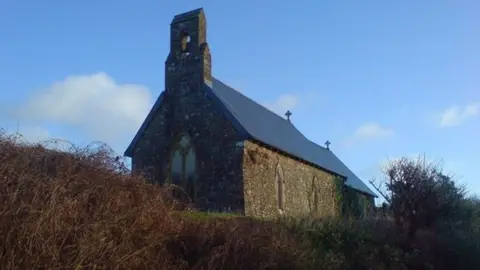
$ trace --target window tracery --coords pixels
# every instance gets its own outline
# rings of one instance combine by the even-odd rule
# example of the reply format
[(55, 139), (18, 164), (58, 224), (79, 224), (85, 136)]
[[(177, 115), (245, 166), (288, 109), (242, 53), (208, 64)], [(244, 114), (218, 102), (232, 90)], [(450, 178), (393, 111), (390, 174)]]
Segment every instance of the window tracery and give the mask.
[(171, 157), (170, 168), (170, 180), (172, 184), (182, 187), (189, 196), (193, 201), (195, 199), (196, 191), (196, 156), (192, 142), (188, 135), (182, 134), (176, 141), (173, 146)]

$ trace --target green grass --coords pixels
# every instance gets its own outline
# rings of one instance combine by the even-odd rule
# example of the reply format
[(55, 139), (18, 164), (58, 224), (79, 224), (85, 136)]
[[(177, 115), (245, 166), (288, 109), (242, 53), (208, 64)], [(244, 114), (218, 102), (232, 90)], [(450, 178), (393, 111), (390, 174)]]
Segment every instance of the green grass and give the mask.
[(213, 212), (190, 211), (178, 211), (177, 214), (187, 218), (190, 218), (194, 220), (201, 221), (209, 220), (214, 219), (226, 219), (239, 218), (243, 218), (244, 216), (236, 214), (231, 213)]

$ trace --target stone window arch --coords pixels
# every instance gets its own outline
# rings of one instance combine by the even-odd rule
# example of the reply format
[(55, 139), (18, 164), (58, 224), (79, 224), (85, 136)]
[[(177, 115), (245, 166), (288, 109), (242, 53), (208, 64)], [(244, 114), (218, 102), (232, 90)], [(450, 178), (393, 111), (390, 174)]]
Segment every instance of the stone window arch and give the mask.
[(181, 54), (182, 56), (186, 56), (190, 55), (190, 52), (189, 52), (191, 45), (191, 37), (184, 29), (181, 33), (180, 40), (180, 48)]
[(180, 134), (176, 139), (173, 144), (170, 159), (169, 177), (172, 184), (182, 187), (189, 196), (193, 201), (195, 199), (196, 191), (196, 166), (197, 160), (195, 150), (191, 138), (188, 134)]
[(282, 213), (284, 212), (285, 202), (285, 183), (284, 178), (283, 171), (279, 163), (276, 168), (275, 179), (275, 186), (277, 205), (277, 209)]
[(311, 205), (311, 211), (313, 212), (317, 212), (318, 208), (318, 201), (319, 197), (318, 190), (318, 185), (316, 176), (313, 176), (311, 186), (311, 199), (310, 197)]
[(156, 182), (155, 167), (150, 165), (151, 166), (147, 166), (144, 168), (144, 172), (145, 176), (149, 182), (154, 183)]

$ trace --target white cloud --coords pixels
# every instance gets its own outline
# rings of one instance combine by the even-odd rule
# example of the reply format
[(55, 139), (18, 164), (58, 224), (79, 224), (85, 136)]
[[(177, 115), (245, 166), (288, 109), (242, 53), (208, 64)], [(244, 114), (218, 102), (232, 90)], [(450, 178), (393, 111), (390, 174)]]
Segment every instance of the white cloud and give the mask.
[(385, 173), (388, 168), (393, 164), (399, 161), (403, 158), (407, 158), (409, 160), (425, 162), (425, 164), (433, 164), (437, 166), (446, 174), (453, 177), (456, 180), (462, 183), (461, 179), (462, 175), (458, 173), (464, 170), (461, 162), (457, 160), (444, 160), (443, 158), (436, 156), (429, 156), (425, 154), (418, 154), (407, 154), (402, 156), (398, 156), (391, 158), (386, 158), (381, 160), (377, 163), (370, 166), (361, 171), (360, 174), (365, 177), (369, 179), (374, 179), (381, 180), (386, 177)]
[(451, 169), (451, 162), (445, 163), (443, 159), (437, 157), (433, 157), (423, 154), (415, 153), (417, 154), (411, 153), (406, 155), (383, 158), (376, 163), (370, 165), (359, 172), (359, 174), (363, 176), (368, 179), (377, 179), (381, 178), (385, 176), (384, 174), (387, 168), (392, 164), (399, 161), (403, 158), (406, 158), (410, 160), (424, 160), (428, 164), (436, 164), (446, 169), (447, 170)]
[(463, 106), (453, 106), (447, 109), (440, 114), (439, 120), (439, 127), (447, 127), (458, 126), (462, 124), (469, 119), (480, 115), (480, 102), (476, 102), (478, 103), (473, 103), (467, 104)]
[(132, 84), (118, 84), (105, 73), (100, 72), (92, 75), (70, 76), (62, 81), (53, 84), (42, 91), (34, 94), (17, 112), (18, 117), (38, 123), (48, 121), (56, 124), (71, 125), (86, 133), (96, 140), (101, 140), (110, 143), (125, 138), (125, 135), (130, 136), (138, 129), (151, 107), (152, 99), (149, 91), (145, 86)]
[(345, 145), (348, 146), (357, 143), (367, 141), (389, 137), (393, 135), (395, 132), (391, 129), (383, 127), (377, 123), (373, 122), (368, 122), (358, 127), (353, 136), (349, 138), (345, 141)]
[(384, 159), (379, 162), (378, 167), (380, 172), (384, 172), (391, 164), (399, 161), (403, 158), (406, 158), (410, 160), (423, 161), (427, 164), (434, 164), (438, 166), (442, 169), (444, 173), (448, 175), (452, 175), (455, 177), (459, 176), (458, 173), (462, 171), (462, 162), (455, 160), (450, 159), (446, 160), (441, 157), (417, 153), (412, 153), (405, 155), (401, 156), (397, 156), (393, 158), (388, 158)]
[(297, 96), (290, 94), (283, 94), (278, 97), (278, 99), (273, 102), (270, 102), (264, 103), (264, 106), (273, 112), (283, 117), (284, 117), (285, 112), (286, 113), (289, 109), (290, 111), (297, 106), (299, 102), (299, 98)]
[[(444, 159), (438, 156), (429, 155), (417, 153), (409, 153), (411, 154), (400, 155), (389, 158), (384, 158), (377, 162), (366, 167), (358, 172), (359, 176), (366, 181), (374, 180), (375, 186), (382, 184), (384, 189), (385, 188), (384, 184), (387, 179), (385, 173), (385, 171), (391, 163), (399, 160), (403, 157), (412, 160), (425, 160), (426, 164), (436, 164), (443, 172), (445, 174), (452, 177), (459, 185), (463, 185), (467, 188), (467, 192), (471, 195), (476, 194), (480, 194), (480, 186), (472, 179), (476, 179), (475, 160), (472, 164), (470, 159), (469, 161), (454, 159), (450, 158)], [(379, 201), (383, 201), (381, 197)]]
[(353, 137), (364, 139), (369, 139), (374, 138), (385, 137), (391, 135), (393, 131), (389, 129), (380, 126), (379, 124), (375, 123), (366, 123), (358, 128), (355, 133)]

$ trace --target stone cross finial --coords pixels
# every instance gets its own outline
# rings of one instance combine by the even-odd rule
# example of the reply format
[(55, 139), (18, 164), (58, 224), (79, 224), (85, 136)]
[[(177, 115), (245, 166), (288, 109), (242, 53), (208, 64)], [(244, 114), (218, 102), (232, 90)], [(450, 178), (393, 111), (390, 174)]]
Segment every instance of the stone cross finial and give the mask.
[(330, 147), (331, 142), (327, 140), (325, 143), (327, 150), (329, 150), (329, 145)]
[(287, 112), (284, 114), (287, 116), (287, 120), (290, 121), (290, 117), (292, 114), (288, 109)]

